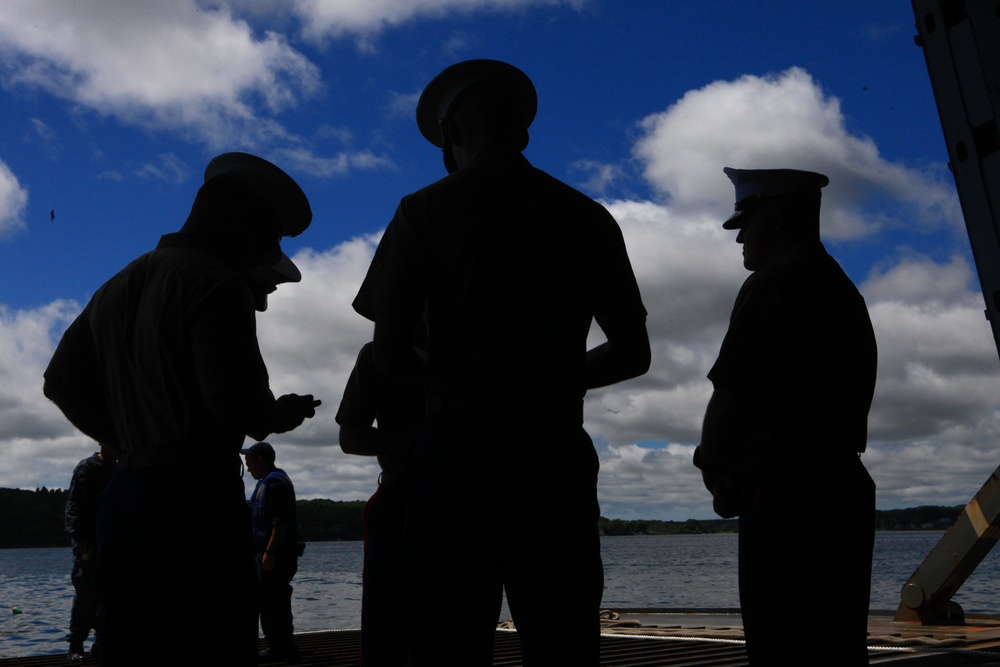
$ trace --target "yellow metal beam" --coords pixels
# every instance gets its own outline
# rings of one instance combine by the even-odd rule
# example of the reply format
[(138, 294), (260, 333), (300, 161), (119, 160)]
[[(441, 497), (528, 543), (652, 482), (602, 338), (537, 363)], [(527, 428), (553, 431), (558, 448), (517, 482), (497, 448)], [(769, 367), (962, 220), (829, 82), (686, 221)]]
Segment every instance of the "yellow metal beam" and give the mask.
[[(995, 342), (1000, 352), (1000, 122), (1000, 3), (977, 0), (912, 0), (918, 30), (917, 43), (923, 50), (957, 188)], [(1000, 534), (1000, 467), (991, 476), (904, 585), (894, 622), (930, 624), (963, 624), (964, 612), (951, 598), (995, 544)]]

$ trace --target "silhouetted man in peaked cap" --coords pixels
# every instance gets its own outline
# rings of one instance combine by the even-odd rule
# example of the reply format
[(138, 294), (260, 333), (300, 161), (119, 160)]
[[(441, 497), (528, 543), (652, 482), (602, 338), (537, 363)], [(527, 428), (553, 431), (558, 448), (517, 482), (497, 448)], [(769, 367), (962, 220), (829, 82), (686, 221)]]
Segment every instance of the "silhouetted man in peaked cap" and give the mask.
[(101, 665), (129, 666), (175, 664), (177, 647), (196, 652), (199, 663), (253, 666), (257, 659), (256, 586), (249, 519), (240, 472), (239, 450), (246, 436), (261, 440), (270, 433), (290, 431), (316, 412), (312, 395), (273, 397), (257, 343), (253, 290), (247, 276), (261, 266), (272, 267), (281, 260), (280, 237), (300, 234), (312, 220), (308, 201), (296, 182), (270, 162), (246, 153), (226, 153), (210, 162), (188, 218), (178, 233), (164, 235), (155, 249), (135, 260), (104, 284), (64, 334), (45, 373), (45, 393), (82, 432), (120, 452), (118, 465), (105, 491), (98, 527), (98, 577), (101, 594)]
[[(651, 362), (645, 312), (618, 224), (601, 205), (534, 167), (522, 156), (537, 103), (534, 86), (521, 70), (496, 60), (471, 60), (448, 67), (427, 85), (417, 105), (417, 122), (424, 137), (443, 150), (448, 176), (404, 198), (384, 235), (354, 307), (375, 322), (373, 355), (377, 368), (394, 377), (426, 382), (427, 416), (413, 452), (405, 531), (411, 660), (416, 665), (492, 666), (492, 645), (504, 590), (520, 638), (524, 665), (595, 666), (599, 664), (599, 615), (603, 578), (598, 531), (597, 454), (582, 424), (585, 390), (642, 375)], [(414, 334), (426, 314), (428, 336), (426, 356), (416, 347)], [(595, 320), (608, 341), (588, 351), (587, 336)], [(444, 621), (450, 630), (445, 641), (429, 625)]]
[(743, 245), (743, 265), (751, 272), (737, 296), (727, 333), (709, 377), (714, 386), (695, 459), (721, 517), (739, 516), (739, 588), (747, 650), (752, 666), (799, 664), (811, 655), (820, 663), (841, 667), (867, 665), (867, 621), (874, 536), (875, 487), (859, 457), (866, 450), (868, 414), (875, 386), (877, 359), (876, 342), (864, 299), (819, 239), (820, 192), (830, 181), (822, 174), (790, 169), (726, 170), (736, 189), (736, 211), (722, 226), (739, 231), (735, 240)]

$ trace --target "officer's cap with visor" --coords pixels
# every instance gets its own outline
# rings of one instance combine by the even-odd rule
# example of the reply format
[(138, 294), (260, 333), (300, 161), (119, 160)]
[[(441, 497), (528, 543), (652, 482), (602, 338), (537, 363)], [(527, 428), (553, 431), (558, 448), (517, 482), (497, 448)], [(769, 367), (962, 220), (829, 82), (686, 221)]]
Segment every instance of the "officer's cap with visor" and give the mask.
[(463, 92), (475, 84), (487, 82), (511, 99), (513, 111), (517, 116), (515, 120), (525, 131), (532, 124), (537, 110), (537, 95), (533, 84), (524, 72), (508, 63), (489, 59), (475, 59), (457, 63), (446, 68), (425, 87), (418, 101), (416, 112), (417, 124), (423, 136), (431, 143), (440, 148), (447, 148), (447, 143), (445, 122), (450, 119)]
[(308, 199), (300, 187), (291, 177), (278, 167), (265, 159), (250, 154), (239, 152), (228, 152), (213, 158), (207, 166), (204, 175), (205, 182), (220, 176), (230, 177), (242, 184), (273, 209), (278, 218), (282, 236), (298, 236), (311, 224), (312, 214)]
[(735, 213), (722, 224), (725, 229), (738, 229), (742, 227), (746, 215), (763, 203), (777, 198), (799, 194), (814, 194), (818, 197), (821, 189), (829, 184), (829, 177), (815, 172), (792, 169), (737, 169), (725, 167), (724, 171), (735, 187)]

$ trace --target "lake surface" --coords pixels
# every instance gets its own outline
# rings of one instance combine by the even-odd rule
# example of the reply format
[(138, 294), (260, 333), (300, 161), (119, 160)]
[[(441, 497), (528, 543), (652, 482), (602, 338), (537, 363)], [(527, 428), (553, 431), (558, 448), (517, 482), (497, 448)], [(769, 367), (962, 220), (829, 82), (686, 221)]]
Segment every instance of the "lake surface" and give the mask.
[[(605, 589), (603, 603), (605, 607), (657, 607), (662, 608), (739, 607), (736, 585), (737, 538), (734, 534), (602, 538), (602, 550), (605, 567)], [(0, 550), (0, 658), (60, 653), (67, 649), (65, 640), (73, 593), (70, 577), (72, 560), (69, 548)], [(362, 542), (321, 542), (308, 545), (293, 583), (293, 610), (296, 632), (360, 627)], [(900, 588), (944, 533), (935, 531), (877, 533), (873, 569), (871, 609), (896, 610)], [(991, 552), (954, 598), (967, 612), (1000, 613), (1000, 554)], [(192, 601), (190, 613), (197, 616), (201, 611), (196, 601)], [(503, 618), (509, 614), (505, 604)], [(21, 613), (11, 613), (15, 606)]]

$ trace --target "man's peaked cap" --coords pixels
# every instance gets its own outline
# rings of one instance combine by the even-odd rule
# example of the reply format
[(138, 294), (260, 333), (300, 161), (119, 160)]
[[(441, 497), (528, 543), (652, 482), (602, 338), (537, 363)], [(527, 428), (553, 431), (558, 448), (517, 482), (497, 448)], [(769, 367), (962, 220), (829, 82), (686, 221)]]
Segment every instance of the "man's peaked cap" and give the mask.
[(298, 236), (311, 224), (312, 214), (308, 199), (300, 187), (291, 177), (278, 167), (265, 159), (250, 154), (239, 152), (228, 152), (213, 158), (207, 166), (204, 175), (205, 182), (220, 176), (227, 176), (240, 182), (273, 208), (278, 217), (282, 236)]
[(517, 122), (526, 130), (533, 122), (537, 109), (537, 93), (532, 83), (524, 72), (508, 63), (487, 59), (475, 59), (461, 62), (450, 66), (437, 75), (424, 89), (417, 104), (416, 117), (418, 126), (423, 136), (435, 146), (444, 148), (444, 141), (441, 129), (441, 122), (448, 117), (454, 103), (464, 91), (474, 84), (489, 83), (511, 97), (518, 115)]
[(791, 194), (816, 192), (818, 196), (821, 189), (829, 184), (829, 178), (822, 174), (810, 171), (791, 169), (736, 169), (725, 166), (724, 171), (735, 187), (735, 213), (722, 224), (725, 229), (736, 229), (741, 227), (743, 214), (764, 200)]

